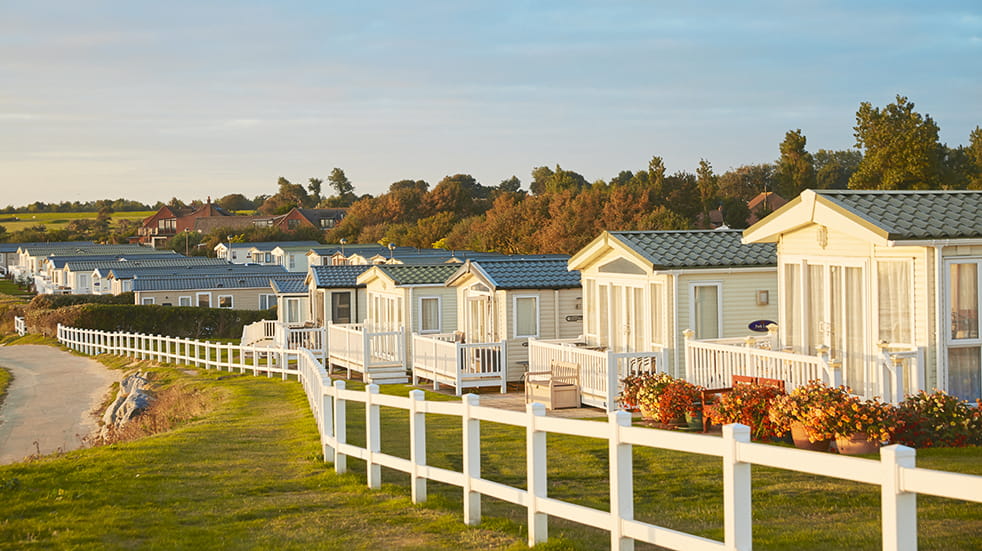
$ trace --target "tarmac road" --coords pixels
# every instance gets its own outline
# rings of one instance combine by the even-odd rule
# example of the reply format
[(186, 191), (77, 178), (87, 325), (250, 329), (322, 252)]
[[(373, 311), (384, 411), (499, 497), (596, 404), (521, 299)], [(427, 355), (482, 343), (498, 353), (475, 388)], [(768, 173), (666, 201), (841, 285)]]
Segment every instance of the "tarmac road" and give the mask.
[(51, 346), (33, 345), (0, 346), (0, 365), (10, 370), (14, 377), (0, 410), (0, 464), (8, 464), (20, 461), (37, 452), (36, 441), (42, 455), (81, 448), (83, 444), (81, 437), (88, 436), (97, 429), (97, 422), (92, 413), (102, 402), (112, 383), (118, 381), (122, 375), (121, 371), (110, 370), (95, 360), (70, 354)]

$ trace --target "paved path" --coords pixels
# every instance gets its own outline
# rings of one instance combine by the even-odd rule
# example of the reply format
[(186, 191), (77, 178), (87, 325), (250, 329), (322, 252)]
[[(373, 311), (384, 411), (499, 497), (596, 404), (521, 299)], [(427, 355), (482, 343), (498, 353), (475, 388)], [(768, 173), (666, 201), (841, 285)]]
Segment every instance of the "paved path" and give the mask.
[(66, 451), (81, 447), (80, 436), (88, 436), (98, 427), (92, 412), (102, 401), (111, 384), (120, 379), (121, 372), (108, 369), (97, 361), (73, 355), (50, 346), (28, 345), (0, 346), (0, 365), (10, 370), (14, 378), (0, 411), (0, 465), (17, 462), (36, 452), (34, 441), (37, 441), (42, 454), (48, 454), (61, 450)]

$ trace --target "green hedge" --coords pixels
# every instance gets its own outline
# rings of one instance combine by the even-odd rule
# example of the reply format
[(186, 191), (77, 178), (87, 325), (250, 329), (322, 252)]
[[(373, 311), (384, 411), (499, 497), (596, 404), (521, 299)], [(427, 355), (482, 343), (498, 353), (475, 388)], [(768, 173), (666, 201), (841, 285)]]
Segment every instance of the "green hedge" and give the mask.
[(37, 332), (47, 336), (55, 336), (58, 324), (80, 328), (131, 332), (189, 338), (241, 338), (242, 326), (264, 319), (276, 319), (275, 310), (256, 311), (193, 307), (173, 307), (154, 305), (79, 304), (48, 310), (32, 309), (27, 314), (26, 321), (32, 332)]
[(43, 294), (35, 296), (31, 301), (30, 306), (31, 309), (52, 309), (81, 304), (127, 304), (131, 305), (135, 303), (134, 293), (128, 292), (117, 295), (63, 295)]

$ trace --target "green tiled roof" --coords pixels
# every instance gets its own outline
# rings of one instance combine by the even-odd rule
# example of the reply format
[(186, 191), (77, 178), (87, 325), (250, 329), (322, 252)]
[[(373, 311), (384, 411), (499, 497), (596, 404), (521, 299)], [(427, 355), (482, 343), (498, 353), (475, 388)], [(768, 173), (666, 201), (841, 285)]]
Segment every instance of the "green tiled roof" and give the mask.
[(581, 286), (579, 270), (569, 271), (566, 259), (535, 260), (529, 259), (516, 259), (502, 260), (495, 259), (472, 261), (474, 265), (483, 272), (497, 289), (543, 289), (576, 288)]
[(862, 190), (814, 190), (817, 195), (830, 201), (848, 211), (865, 219), (889, 233), (889, 238), (893, 240), (949, 239), (982, 237), (982, 191), (884, 191)]
[(699, 230), (697, 231), (659, 231), (609, 232), (612, 236), (637, 252), (647, 260), (657, 269), (771, 266), (777, 266), (776, 247), (773, 243), (741, 244), (742, 230)]
[(357, 285), (357, 277), (372, 267), (371, 265), (326, 265), (324, 266), (314, 266), (310, 267), (316, 288), (347, 288), (364, 287), (364, 285)]
[(398, 285), (443, 284), (459, 267), (459, 265), (453, 264), (441, 264), (439, 265), (376, 265), (379, 269), (389, 277)]

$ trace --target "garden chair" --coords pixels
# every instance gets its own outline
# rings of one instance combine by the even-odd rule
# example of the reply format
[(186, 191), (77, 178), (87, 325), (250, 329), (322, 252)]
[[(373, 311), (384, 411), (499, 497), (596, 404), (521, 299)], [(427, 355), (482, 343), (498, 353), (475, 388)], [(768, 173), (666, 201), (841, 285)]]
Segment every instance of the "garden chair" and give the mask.
[(526, 403), (538, 402), (542, 403), (550, 410), (554, 409), (579, 407), (580, 399), (579, 365), (571, 362), (552, 360), (549, 371), (542, 371), (526, 372), (523, 376), (525, 387), (525, 393)]

